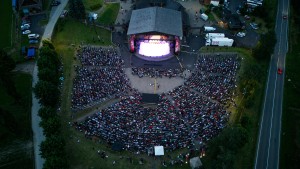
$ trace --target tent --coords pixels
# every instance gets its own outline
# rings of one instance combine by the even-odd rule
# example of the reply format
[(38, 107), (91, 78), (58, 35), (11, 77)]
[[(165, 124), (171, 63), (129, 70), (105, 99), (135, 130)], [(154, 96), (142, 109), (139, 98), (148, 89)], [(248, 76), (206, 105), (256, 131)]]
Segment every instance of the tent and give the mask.
[(27, 58), (33, 58), (35, 55), (35, 48), (29, 48), (27, 52)]
[(154, 146), (155, 156), (159, 156), (164, 155), (164, 147), (162, 146)]
[(199, 157), (193, 157), (195, 158), (191, 158), (190, 161), (190, 165), (192, 169), (198, 168), (202, 166), (202, 163)]

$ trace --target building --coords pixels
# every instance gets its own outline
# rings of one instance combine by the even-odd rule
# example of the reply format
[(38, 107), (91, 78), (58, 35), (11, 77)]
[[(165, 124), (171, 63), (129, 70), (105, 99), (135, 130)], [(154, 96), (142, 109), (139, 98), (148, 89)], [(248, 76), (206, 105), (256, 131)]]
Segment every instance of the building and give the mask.
[(132, 12), (127, 34), (128, 36), (130, 52), (135, 53), (139, 57), (145, 60), (154, 61), (160, 61), (168, 59), (180, 51), (180, 40), (183, 36), (182, 15), (180, 11), (165, 8), (157, 7), (150, 7), (134, 10)]

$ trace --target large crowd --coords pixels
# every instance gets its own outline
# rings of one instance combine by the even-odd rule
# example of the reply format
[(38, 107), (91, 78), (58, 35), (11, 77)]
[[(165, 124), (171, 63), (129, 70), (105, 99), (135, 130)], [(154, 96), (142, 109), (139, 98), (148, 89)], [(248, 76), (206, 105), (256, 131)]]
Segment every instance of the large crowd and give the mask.
[[(141, 94), (130, 87), (127, 79), (122, 69), (111, 68), (108, 70), (103, 70), (98, 72), (98, 68), (91, 73), (84, 73), (87, 69), (80, 71), (81, 77), (77, 78), (79, 82), (81, 78), (88, 79), (88, 84), (93, 84), (92, 86), (82, 83), (75, 83), (85, 87), (84, 91), (80, 91), (80, 95), (78, 100), (87, 97), (84, 103), (106, 97), (106, 96), (130, 90), (130, 94), (119, 95), (121, 101), (116, 103), (105, 109), (99, 111), (81, 122), (75, 123), (76, 128), (85, 133), (85, 137), (98, 137), (104, 139), (108, 144), (119, 143), (123, 143), (124, 149), (132, 151), (149, 153), (149, 149), (157, 145), (162, 145), (167, 151), (185, 147), (191, 147), (199, 143), (203, 144), (219, 133), (226, 125), (230, 112), (226, 111), (225, 106), (226, 100), (231, 98), (235, 86), (237, 71), (240, 66), (240, 59), (235, 55), (230, 55), (226, 56), (201, 56), (198, 60), (191, 76), (186, 80), (185, 84), (178, 87), (166, 93), (161, 94), (159, 102), (156, 108), (144, 107), (141, 102)], [(95, 82), (94, 77), (98, 78), (101, 82)], [(96, 95), (94, 90), (90, 89), (96, 89)]]
[(112, 98), (125, 93), (129, 87), (129, 82), (124, 73), (124, 69), (121, 67), (123, 62), (120, 56), (115, 49), (111, 48), (91, 47), (87, 46), (82, 48), (77, 55), (81, 62), (82, 66), (76, 66), (76, 77), (73, 82), (72, 101), (72, 109), (75, 110), (84, 109), (86, 108), (102, 102), (110, 98)]
[(141, 67), (133, 67), (131, 68), (132, 72), (132, 75), (136, 75), (140, 77), (140, 78), (145, 77), (158, 78), (156, 77), (162, 78), (164, 75), (164, 77), (168, 77), (170, 78), (178, 76), (182, 77), (183, 76), (183, 72), (182, 69), (170, 69), (164, 68), (156, 69), (158, 68)]

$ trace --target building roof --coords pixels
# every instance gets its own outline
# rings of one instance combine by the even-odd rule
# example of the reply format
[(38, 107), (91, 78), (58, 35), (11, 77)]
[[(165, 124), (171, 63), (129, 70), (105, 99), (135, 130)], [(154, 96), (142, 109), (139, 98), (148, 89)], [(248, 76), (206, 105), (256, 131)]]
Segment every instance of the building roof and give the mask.
[(148, 7), (150, 8), (145, 8), (132, 11), (132, 13), (131, 17), (127, 34), (128, 35), (144, 33), (153, 32), (158, 32), (166, 34), (178, 36), (182, 37), (183, 36), (182, 27), (182, 23), (181, 12), (169, 9), (157, 7)]

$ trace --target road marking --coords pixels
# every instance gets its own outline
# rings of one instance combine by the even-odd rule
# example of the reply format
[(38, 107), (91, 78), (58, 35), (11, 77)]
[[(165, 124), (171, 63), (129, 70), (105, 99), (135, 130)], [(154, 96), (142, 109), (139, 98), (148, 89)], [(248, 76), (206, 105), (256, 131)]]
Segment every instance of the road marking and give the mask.
[[(267, 164), (266, 169), (268, 169), (269, 161), (270, 145), (271, 145), (272, 129), (273, 123), (274, 107), (274, 102), (276, 97), (276, 93), (277, 83), (278, 74), (276, 74), (275, 81), (275, 85), (273, 93), (274, 96), (273, 97), (272, 107), (271, 122), (270, 130), (268, 131), (270, 131), (269, 134), (269, 138), (268, 151), (267, 160)], [(278, 66), (279, 60), (279, 59), (278, 57), (277, 64)]]
[[(265, 93), (265, 97), (263, 110), (262, 115), (262, 122), (261, 120), (260, 130), (258, 143), (256, 155), (255, 168), (256, 169), (257, 167), (258, 154), (260, 147), (260, 145), (261, 133), (264, 120), (265, 104), (266, 103), (268, 90), (270, 77), (271, 69), (271, 63), (269, 66), (269, 73), (268, 77), (267, 86)], [(272, 59), (274, 55), (272, 55), (271, 57), (271, 61)]]

